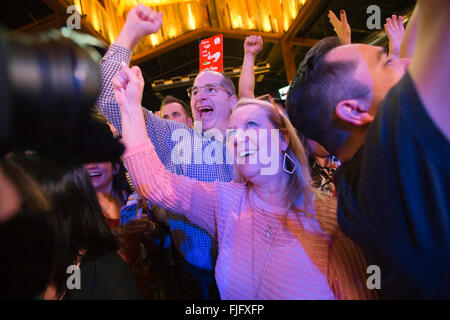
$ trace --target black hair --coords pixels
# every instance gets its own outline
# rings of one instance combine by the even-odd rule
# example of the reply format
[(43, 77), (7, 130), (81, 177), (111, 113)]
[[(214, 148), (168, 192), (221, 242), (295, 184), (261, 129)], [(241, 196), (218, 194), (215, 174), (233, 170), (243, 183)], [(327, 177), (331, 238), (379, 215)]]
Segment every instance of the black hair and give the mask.
[(356, 66), (356, 62), (349, 61), (337, 62), (326, 62), (326, 55), (341, 44), (337, 37), (328, 37), (321, 40), (309, 50), (298, 68), (295, 78), (291, 84), (287, 96), (286, 107), (289, 118), (293, 124), (305, 137), (317, 141), (333, 154), (339, 149), (348, 137), (348, 132), (340, 129), (333, 125), (334, 111), (338, 102), (348, 99), (365, 98), (371, 93), (369, 88), (355, 80), (353, 76)]
[(56, 220), (51, 208), (50, 202), (36, 182), (19, 166), (7, 159), (2, 159), (0, 163), (0, 167), (5, 176), (15, 187), (21, 200), (20, 209), (8, 220), (0, 224), (0, 251), (2, 255), (2, 261), (0, 265), (0, 299), (31, 299), (39, 297), (46, 289), (50, 282), (54, 263), (56, 236), (57, 229)]
[[(121, 205), (125, 205), (129, 196), (133, 192), (127, 178), (126, 173), (126, 169), (122, 162), (121, 158), (118, 157), (111, 160), (112, 166), (118, 166), (118, 172), (113, 175), (112, 187), (114, 195), (117, 196)], [(96, 109), (92, 114), (93, 118), (100, 123), (99, 127), (102, 127), (106, 135), (111, 135), (113, 138), (113, 134), (108, 124), (109, 122), (107, 118), (101, 113)]]
[(58, 224), (58, 231), (56, 235), (55, 260), (52, 276), (52, 281), (56, 288), (57, 294), (60, 298), (66, 290), (67, 272), (67, 267), (76, 264), (78, 258), (85, 260), (93, 260), (109, 252), (118, 250), (118, 241), (115, 235), (108, 225), (104, 217), (89, 175), (82, 166), (68, 167), (63, 167), (37, 155), (16, 155), (12, 159), (32, 176), (49, 196)]

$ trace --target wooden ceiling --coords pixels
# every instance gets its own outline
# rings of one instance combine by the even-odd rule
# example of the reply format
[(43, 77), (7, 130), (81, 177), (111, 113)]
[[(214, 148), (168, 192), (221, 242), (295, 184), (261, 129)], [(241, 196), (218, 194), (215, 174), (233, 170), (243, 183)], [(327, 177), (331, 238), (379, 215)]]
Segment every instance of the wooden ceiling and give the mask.
[(81, 31), (95, 36), (107, 45), (113, 42), (125, 20), (126, 15), (130, 9), (138, 3), (152, 6), (155, 10), (163, 12), (164, 25), (158, 33), (141, 41), (134, 52), (132, 63), (141, 66), (146, 82), (143, 104), (156, 111), (163, 96), (170, 94), (187, 101), (185, 90), (191, 83), (187, 82), (164, 87), (151, 86), (158, 80), (177, 78), (181, 76), (194, 75), (198, 72), (198, 40), (220, 33), (224, 35), (224, 68), (238, 69), (242, 63), (243, 53), (243, 42), (246, 36), (252, 34), (262, 35), (265, 47), (257, 57), (257, 62), (270, 64), (270, 68), (257, 77), (256, 93), (276, 92), (294, 77), (297, 66), (309, 48), (319, 39), (335, 34), (327, 17), (328, 10), (346, 9), (351, 27), (353, 41), (368, 43), (378, 39), (378, 44), (383, 46), (386, 42), (382, 31), (375, 32), (367, 29), (365, 23), (368, 16), (365, 11), (369, 5), (376, 4), (381, 8), (382, 20), (394, 13), (404, 15), (409, 14), (416, 0), (215, 0), (23, 0), (2, 0), (0, 4), (0, 23), (12, 31), (35, 32), (65, 26), (68, 15), (66, 11), (68, 6), (74, 4), (82, 15)]

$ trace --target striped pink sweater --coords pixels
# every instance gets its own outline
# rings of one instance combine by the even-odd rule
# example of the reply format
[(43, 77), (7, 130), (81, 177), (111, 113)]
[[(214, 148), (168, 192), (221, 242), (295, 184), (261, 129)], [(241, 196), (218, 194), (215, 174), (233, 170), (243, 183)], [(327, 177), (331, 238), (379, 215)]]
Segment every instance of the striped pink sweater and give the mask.
[[(286, 215), (286, 208), (270, 206), (257, 198), (244, 184), (219, 182), (205, 183), (171, 173), (162, 165), (150, 141), (127, 149), (124, 159), (125, 163), (140, 195), (154, 203), (169, 210), (185, 215), (188, 219), (206, 230), (212, 235), (218, 237), (219, 253), (216, 265), (216, 280), (222, 299), (368, 299), (376, 297), (376, 293), (365, 288), (366, 266), (360, 250), (339, 230), (336, 215), (336, 203), (333, 197), (315, 201), (317, 219), (313, 220), (302, 217), (290, 212)], [(271, 234), (267, 236), (268, 224), (271, 224)]]

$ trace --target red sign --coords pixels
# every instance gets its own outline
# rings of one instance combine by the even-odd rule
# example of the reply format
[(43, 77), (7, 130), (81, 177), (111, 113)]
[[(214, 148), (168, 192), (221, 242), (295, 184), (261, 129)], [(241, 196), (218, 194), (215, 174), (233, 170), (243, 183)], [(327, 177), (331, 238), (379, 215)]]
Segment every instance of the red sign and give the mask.
[(199, 73), (203, 70), (208, 69), (213, 71), (222, 72), (223, 70), (223, 36), (224, 35), (221, 34), (205, 39), (200, 42), (199, 49), (200, 56), (199, 58), (200, 64), (199, 69)]

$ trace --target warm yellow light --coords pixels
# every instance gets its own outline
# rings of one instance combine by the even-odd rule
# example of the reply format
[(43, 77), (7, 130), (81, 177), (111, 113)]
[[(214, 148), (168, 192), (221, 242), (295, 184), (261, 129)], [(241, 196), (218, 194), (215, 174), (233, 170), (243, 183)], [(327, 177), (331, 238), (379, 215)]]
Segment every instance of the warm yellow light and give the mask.
[(91, 11), (92, 24), (95, 30), (98, 31), (100, 30), (100, 24), (98, 14), (96, 10), (92, 10), (94, 9), (93, 7)]
[(238, 28), (241, 29), (242, 29), (242, 24), (243, 26), (242, 22), (242, 18), (239, 14), (238, 16), (238, 20), (237, 18), (238, 22)]
[(271, 24), (269, 19), (267, 15), (264, 19), (263, 24), (263, 31), (267, 32), (271, 32), (272, 30)]
[(240, 18), (237, 13), (233, 10), (230, 14), (230, 17), (233, 30), (234, 29), (239, 29), (240, 27), (239, 22), (239, 18)]
[(290, 23), (289, 24), (289, 19), (287, 15), (285, 15), (284, 18), (284, 31), (288, 31)]
[(83, 14), (81, 7), (81, 1), (79, 0), (75, 0), (74, 3), (75, 6), (77, 11), (81, 14)]
[(253, 18), (252, 18), (248, 20), (249, 29), (252, 30), (254, 30), (256, 27), (255, 23)]
[(192, 14), (191, 4), (188, 4), (187, 6), (188, 10), (189, 20), (189, 26), (191, 30), (195, 30), (195, 21), (193, 13)]
[(174, 27), (170, 27), (168, 30), (168, 34), (169, 38), (172, 38), (176, 37), (177, 34), (175, 29)]
[(200, 2), (200, 0), (140, 0), (139, 2), (145, 5), (150, 6), (168, 5), (173, 4), (187, 2)]
[(291, 0), (290, 5), (290, 9), (291, 9), (290, 11), (292, 19), (295, 19), (297, 15), (298, 11), (296, 7), (296, 5), (295, 0)]
[(156, 34), (151, 34), (151, 37), (150, 35), (152, 45), (155, 47), (159, 44), (158, 38), (157, 38)]

